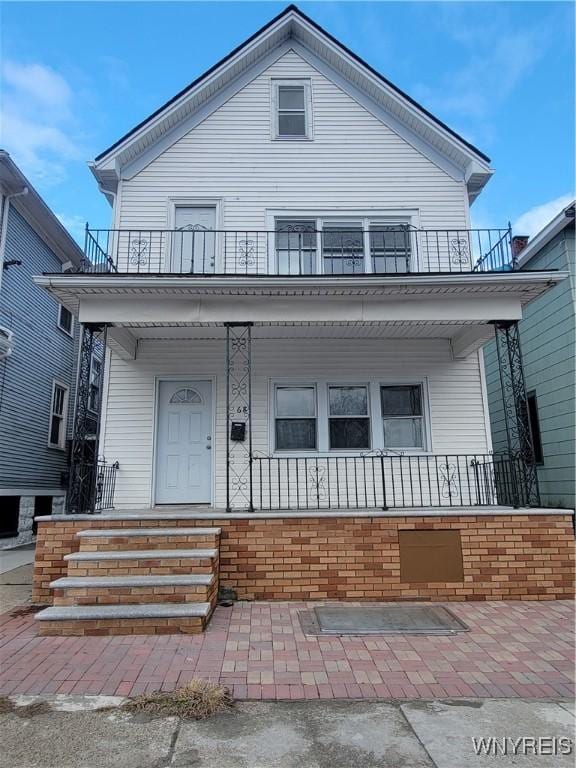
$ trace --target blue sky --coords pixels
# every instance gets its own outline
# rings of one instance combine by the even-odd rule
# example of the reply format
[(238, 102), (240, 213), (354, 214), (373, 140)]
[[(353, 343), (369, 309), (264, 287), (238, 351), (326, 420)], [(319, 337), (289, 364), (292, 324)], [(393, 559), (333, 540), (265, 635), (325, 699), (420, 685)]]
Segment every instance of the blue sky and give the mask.
[[(574, 193), (574, 6), (569, 2), (314, 2), (299, 7), (388, 78), (491, 157), (496, 173), (472, 209), (475, 226), (499, 226), (510, 220), (520, 229), (533, 235)], [(2, 9), (2, 89), (3, 133), (0, 141), (74, 235), (80, 237), (86, 219), (94, 226), (109, 226), (110, 210), (85, 164), (283, 9), (287, 3), (255, 2), (40, 2), (4, 2)]]

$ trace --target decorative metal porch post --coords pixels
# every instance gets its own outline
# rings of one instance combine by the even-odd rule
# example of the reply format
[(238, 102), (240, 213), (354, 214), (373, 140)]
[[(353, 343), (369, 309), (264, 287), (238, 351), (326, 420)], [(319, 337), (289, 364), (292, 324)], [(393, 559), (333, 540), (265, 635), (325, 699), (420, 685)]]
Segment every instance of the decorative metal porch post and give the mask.
[(511, 461), (511, 470), (513, 505), (517, 507), (524, 503), (528, 506), (538, 506), (540, 499), (530, 423), (529, 418), (518, 323), (517, 321), (493, 321), (499, 368), (507, 442)]
[[(98, 454), (98, 445), (102, 400), (102, 384), (105, 362), (107, 326), (103, 324), (88, 323), (81, 326), (80, 335), (80, 349), (77, 380), (73, 438), (72, 442), (66, 510), (68, 514), (94, 512), (96, 489)], [(94, 370), (93, 360), (99, 360), (99, 370)]]
[(253, 512), (253, 463), (252, 430), (251, 357), (251, 323), (225, 323), (226, 331), (226, 381), (227, 403), (226, 446), (227, 457), (226, 472), (226, 507), (228, 512), (235, 508), (243, 508)]

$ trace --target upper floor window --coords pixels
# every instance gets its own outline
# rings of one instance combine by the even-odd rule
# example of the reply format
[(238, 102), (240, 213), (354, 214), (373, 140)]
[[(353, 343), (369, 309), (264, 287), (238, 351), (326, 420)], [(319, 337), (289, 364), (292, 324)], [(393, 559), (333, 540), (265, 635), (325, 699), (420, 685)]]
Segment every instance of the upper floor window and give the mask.
[(274, 81), (275, 138), (288, 139), (304, 139), (311, 138), (311, 110), (310, 85), (308, 81), (288, 80), (286, 81)]
[(73, 315), (67, 308), (62, 305), (59, 306), (58, 326), (61, 330), (71, 336), (73, 335)]
[(66, 441), (66, 427), (69, 389), (64, 385), (54, 381), (52, 391), (52, 397), (49, 428), (48, 446), (64, 450)]

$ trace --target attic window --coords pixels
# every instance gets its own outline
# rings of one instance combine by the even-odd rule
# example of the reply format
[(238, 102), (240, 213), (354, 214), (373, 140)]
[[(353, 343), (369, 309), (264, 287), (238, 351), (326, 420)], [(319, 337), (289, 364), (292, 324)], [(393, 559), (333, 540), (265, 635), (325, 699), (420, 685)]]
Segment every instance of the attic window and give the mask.
[(282, 139), (311, 139), (311, 129), (310, 83), (306, 81), (292, 80), (274, 82), (275, 134), (275, 138)]

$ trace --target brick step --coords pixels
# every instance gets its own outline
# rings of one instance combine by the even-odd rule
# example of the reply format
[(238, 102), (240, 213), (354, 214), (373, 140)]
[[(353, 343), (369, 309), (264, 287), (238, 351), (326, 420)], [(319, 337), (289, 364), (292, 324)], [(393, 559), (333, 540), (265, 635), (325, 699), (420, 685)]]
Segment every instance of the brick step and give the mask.
[(76, 535), (80, 540), (80, 551), (100, 551), (149, 549), (156, 547), (163, 549), (183, 549), (193, 547), (217, 547), (221, 529), (216, 527), (181, 528), (175, 527), (157, 527), (155, 528), (132, 528), (90, 529), (79, 531)]
[(83, 552), (76, 552), (63, 556), (68, 565), (68, 576), (123, 576), (168, 575), (210, 574), (218, 571), (218, 550), (214, 548), (199, 549), (166, 549)]
[(205, 602), (215, 604), (217, 597), (217, 580), (215, 574), (191, 574), (189, 575), (103, 576), (64, 577), (51, 582), (50, 586), (54, 591), (54, 606), (75, 605), (126, 605), (131, 604)]
[(56, 606), (45, 609), (36, 614), (35, 618), (39, 623), (39, 634), (44, 635), (104, 635), (201, 633), (206, 625), (212, 612), (212, 607), (208, 602), (204, 603), (117, 605), (75, 606)]

